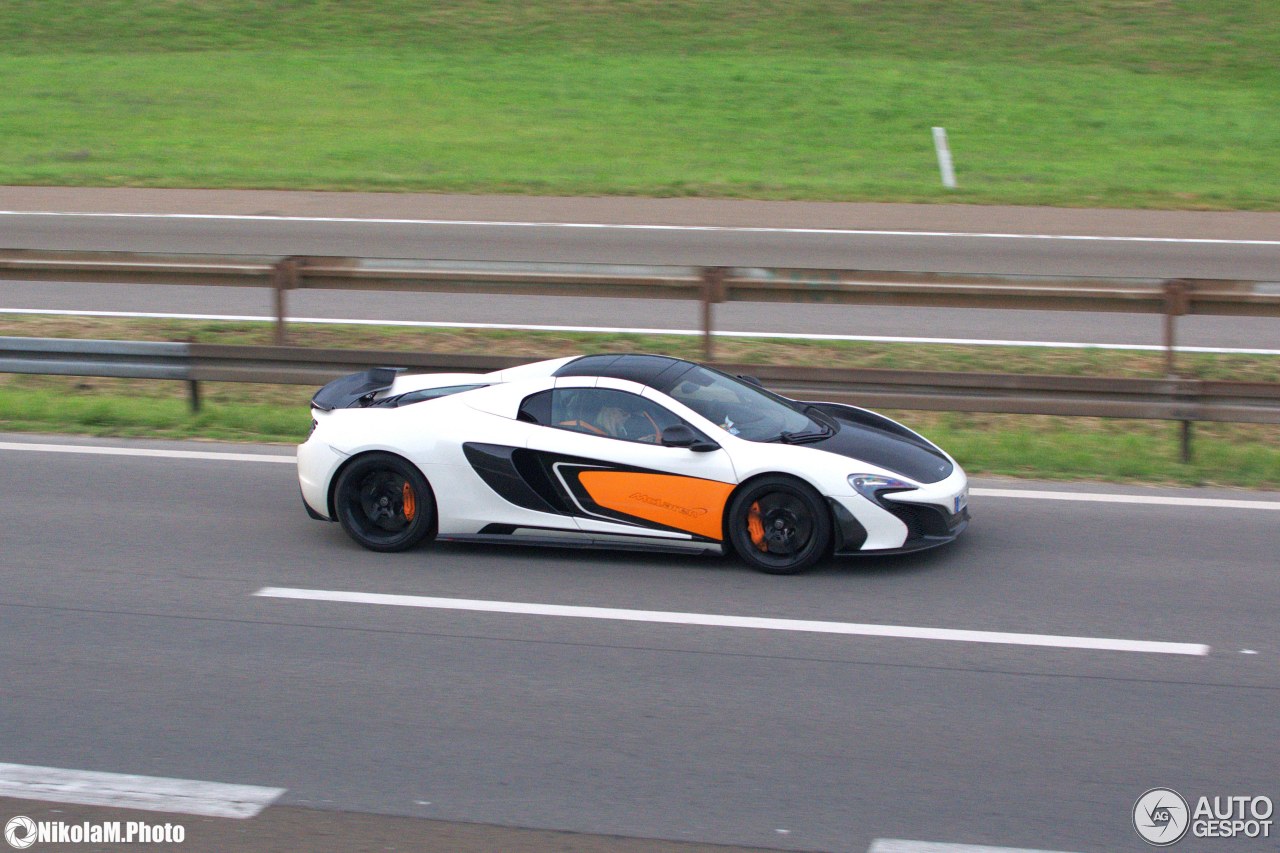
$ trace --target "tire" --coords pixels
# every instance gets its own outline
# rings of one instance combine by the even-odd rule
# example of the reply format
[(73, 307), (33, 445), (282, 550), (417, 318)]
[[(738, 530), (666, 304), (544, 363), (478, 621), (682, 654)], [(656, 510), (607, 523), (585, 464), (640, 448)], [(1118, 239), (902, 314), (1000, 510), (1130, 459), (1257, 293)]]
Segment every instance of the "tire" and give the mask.
[(416, 467), (398, 456), (379, 452), (359, 456), (342, 470), (335, 485), (334, 496), (335, 513), (344, 530), (361, 546), (378, 552), (393, 552), (407, 550), (434, 534), (436, 521), (436, 501), (427, 480)]
[(825, 556), (832, 536), (830, 513), (821, 497), (809, 486), (791, 477), (769, 475), (747, 483), (732, 499), (726, 519), (726, 537), (741, 559), (757, 570), (772, 574), (795, 574), (809, 568)]

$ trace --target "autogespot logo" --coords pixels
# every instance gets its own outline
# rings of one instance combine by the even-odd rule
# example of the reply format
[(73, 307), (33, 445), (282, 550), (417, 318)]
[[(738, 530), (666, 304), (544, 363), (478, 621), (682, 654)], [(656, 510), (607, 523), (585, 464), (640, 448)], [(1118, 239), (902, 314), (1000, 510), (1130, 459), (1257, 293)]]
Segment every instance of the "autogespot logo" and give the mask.
[(1188, 805), (1185, 799), (1175, 791), (1165, 788), (1154, 788), (1146, 792), (1136, 801), (1133, 811), (1133, 825), (1143, 840), (1155, 846), (1166, 846), (1174, 844), (1186, 834), (1190, 823)]
[(34, 844), (37, 834), (36, 822), (27, 816), (17, 816), (7, 822), (4, 833), (6, 842), (12, 847), (18, 849), (25, 849), (30, 847)]

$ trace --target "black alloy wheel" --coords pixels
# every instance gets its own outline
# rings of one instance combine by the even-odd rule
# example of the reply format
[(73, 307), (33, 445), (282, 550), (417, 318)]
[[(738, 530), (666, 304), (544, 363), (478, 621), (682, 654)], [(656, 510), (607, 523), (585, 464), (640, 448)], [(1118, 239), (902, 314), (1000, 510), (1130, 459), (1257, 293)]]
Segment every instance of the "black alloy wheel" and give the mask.
[(742, 559), (754, 568), (770, 574), (794, 574), (809, 568), (824, 556), (831, 540), (832, 527), (829, 513), (821, 497), (808, 485), (789, 477), (767, 476), (751, 482), (736, 494), (730, 505), (726, 523), (729, 543)]
[(342, 471), (335, 486), (335, 510), (342, 527), (361, 546), (375, 551), (391, 552), (409, 549), (435, 533), (436, 503), (428, 482), (417, 468), (402, 458), (386, 453), (370, 453), (357, 458)]

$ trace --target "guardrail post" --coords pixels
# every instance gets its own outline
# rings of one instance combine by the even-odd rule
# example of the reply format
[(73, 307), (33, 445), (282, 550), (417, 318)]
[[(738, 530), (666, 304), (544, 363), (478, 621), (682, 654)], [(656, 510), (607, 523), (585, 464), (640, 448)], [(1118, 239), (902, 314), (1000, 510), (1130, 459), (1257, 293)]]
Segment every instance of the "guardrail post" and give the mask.
[(189, 401), (191, 410), (193, 414), (198, 414), (201, 410), (201, 400), (199, 382), (196, 380), (188, 380)]
[[(1175, 279), (1165, 281), (1164, 286), (1165, 305), (1164, 322), (1164, 341), (1166, 374), (1170, 379), (1178, 376), (1176, 358), (1176, 318), (1187, 314), (1190, 306), (1191, 284), (1187, 280)], [(1189, 420), (1181, 420), (1180, 425), (1180, 459), (1185, 465), (1192, 461), (1193, 422)]]
[(714, 361), (714, 346), (713, 323), (714, 304), (725, 301), (725, 291), (724, 282), (727, 270), (722, 267), (707, 267), (702, 270), (702, 324), (704, 339), (704, 361)]
[(1175, 348), (1176, 344), (1176, 318), (1187, 314), (1189, 310), (1191, 293), (1190, 281), (1178, 279), (1164, 281), (1165, 308), (1164, 319), (1164, 343), (1166, 359), (1166, 375), (1176, 376)]
[(297, 288), (299, 275), (299, 262), (297, 258), (290, 257), (282, 259), (275, 264), (273, 270), (273, 283), (275, 299), (275, 314), (276, 318), (275, 339), (276, 345), (281, 346), (287, 344), (286, 312), (287, 300), (286, 291)]

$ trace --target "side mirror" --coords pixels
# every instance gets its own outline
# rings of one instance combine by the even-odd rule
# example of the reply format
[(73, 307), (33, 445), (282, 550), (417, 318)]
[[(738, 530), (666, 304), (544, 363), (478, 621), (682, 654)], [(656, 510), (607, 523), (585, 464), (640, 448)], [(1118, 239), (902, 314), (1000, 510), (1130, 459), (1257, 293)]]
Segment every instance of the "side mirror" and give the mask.
[(685, 424), (675, 424), (663, 430), (661, 437), (661, 445), (669, 447), (683, 447), (695, 452), (707, 452), (716, 450), (720, 448), (719, 444), (699, 434)]

